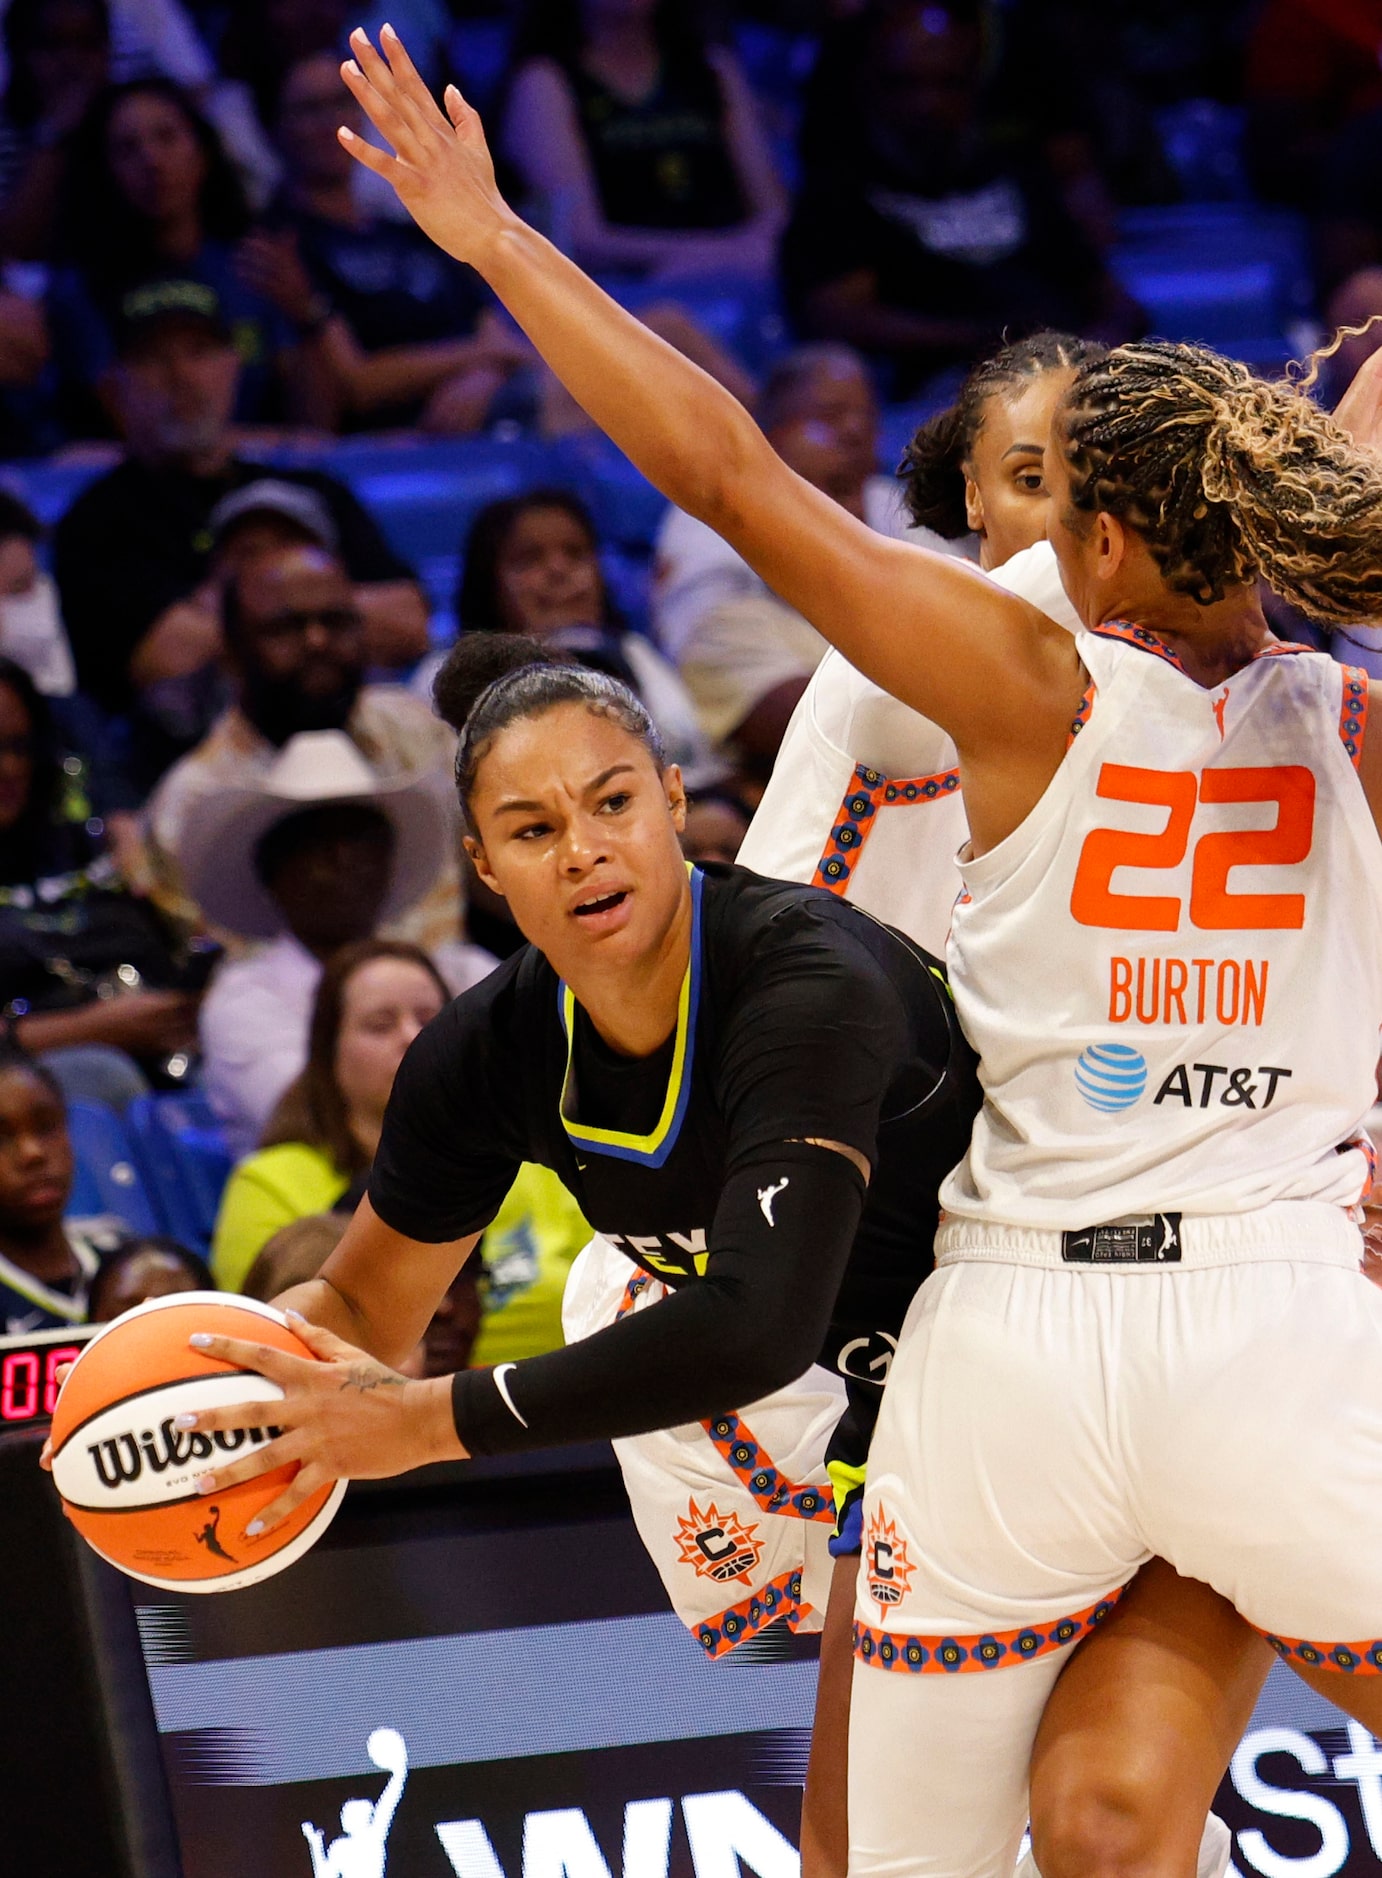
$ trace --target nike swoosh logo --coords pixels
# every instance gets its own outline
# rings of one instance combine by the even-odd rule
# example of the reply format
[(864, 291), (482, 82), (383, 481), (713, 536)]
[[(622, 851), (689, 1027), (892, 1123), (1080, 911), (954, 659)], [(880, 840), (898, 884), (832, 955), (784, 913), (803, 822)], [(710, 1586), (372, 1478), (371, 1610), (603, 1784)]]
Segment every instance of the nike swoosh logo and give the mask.
[(492, 1373), (494, 1382), (506, 1406), (520, 1425), (527, 1429), (529, 1425), (514, 1403), (506, 1380), (507, 1374), (517, 1367), (516, 1363), (508, 1362), (496, 1366)]

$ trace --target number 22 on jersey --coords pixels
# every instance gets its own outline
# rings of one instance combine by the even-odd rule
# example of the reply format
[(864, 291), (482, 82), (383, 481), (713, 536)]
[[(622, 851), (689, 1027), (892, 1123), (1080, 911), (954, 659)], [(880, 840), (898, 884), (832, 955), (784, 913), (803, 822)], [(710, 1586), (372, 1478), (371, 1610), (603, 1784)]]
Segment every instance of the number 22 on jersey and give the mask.
[(1272, 803), (1277, 811), (1273, 826), (1203, 832), (1194, 844), (1189, 901), (1190, 925), (1202, 930), (1300, 929), (1304, 925), (1305, 894), (1231, 892), (1229, 877), (1235, 866), (1291, 866), (1306, 860), (1312, 845), (1316, 786), (1313, 771), (1303, 766), (1222, 768), (1194, 771), (1162, 771), (1104, 762), (1095, 791), (1101, 799), (1159, 807), (1168, 811), (1165, 827), (1157, 834), (1100, 827), (1086, 835), (1071, 892), (1071, 914), (1080, 925), (1107, 929), (1174, 932), (1181, 924), (1182, 896), (1172, 892), (1133, 894), (1113, 891), (1112, 878), (1118, 868), (1163, 871), (1179, 868), (1188, 852), (1198, 805)]

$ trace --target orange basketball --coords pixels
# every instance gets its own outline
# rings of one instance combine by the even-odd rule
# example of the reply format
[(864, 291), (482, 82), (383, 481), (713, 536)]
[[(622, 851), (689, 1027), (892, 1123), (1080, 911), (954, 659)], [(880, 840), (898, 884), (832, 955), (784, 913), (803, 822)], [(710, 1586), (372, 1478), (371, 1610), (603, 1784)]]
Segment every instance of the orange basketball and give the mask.
[(239, 1402), (281, 1400), (279, 1385), (189, 1347), (192, 1333), (206, 1333), (252, 1340), (302, 1357), (313, 1356), (277, 1311), (254, 1300), (202, 1292), (173, 1294), (142, 1305), (108, 1324), (86, 1345), (62, 1388), (52, 1423), (53, 1475), (67, 1516), (99, 1555), (133, 1578), (167, 1589), (204, 1593), (241, 1588), (272, 1576), (306, 1552), (330, 1523), (345, 1492), (345, 1481), (324, 1486), (273, 1531), (251, 1541), (243, 1530), (287, 1485), (296, 1469), (284, 1466), (218, 1494), (200, 1495), (195, 1481), (272, 1436), (258, 1429), (186, 1434), (173, 1426), (177, 1415)]

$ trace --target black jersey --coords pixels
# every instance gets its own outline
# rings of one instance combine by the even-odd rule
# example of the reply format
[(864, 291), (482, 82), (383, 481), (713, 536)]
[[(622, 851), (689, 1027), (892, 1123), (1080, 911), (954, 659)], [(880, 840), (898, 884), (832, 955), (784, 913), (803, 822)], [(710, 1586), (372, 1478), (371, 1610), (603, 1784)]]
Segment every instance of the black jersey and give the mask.
[[(395, 1084), (369, 1189), (373, 1208), (390, 1228), (431, 1244), (478, 1233), (491, 1221), (524, 1159), (557, 1172), (595, 1229), (676, 1294), (567, 1350), (463, 1377), (456, 1387), (458, 1430), (471, 1452), (643, 1432), (740, 1408), (820, 1361), (851, 1381), (852, 1447), (863, 1451), (889, 1353), (914, 1290), (931, 1269), (939, 1183), (965, 1152), (979, 1096), (973, 1058), (960, 1033), (940, 967), (908, 939), (823, 890), (764, 880), (738, 867), (694, 870), (691, 951), (675, 1033), (654, 1056), (628, 1060), (611, 1051), (540, 953), (527, 947), (436, 1017), (411, 1046)], [(864, 1157), (872, 1171), (867, 1190), (849, 1158), (818, 1144), (839, 1142)]]

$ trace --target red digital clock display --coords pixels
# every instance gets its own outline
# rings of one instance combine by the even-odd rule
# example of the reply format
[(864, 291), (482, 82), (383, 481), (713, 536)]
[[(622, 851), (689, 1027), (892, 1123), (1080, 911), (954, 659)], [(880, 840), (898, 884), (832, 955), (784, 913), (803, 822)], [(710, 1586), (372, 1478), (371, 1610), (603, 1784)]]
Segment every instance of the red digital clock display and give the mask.
[(58, 1393), (57, 1371), (61, 1365), (74, 1361), (93, 1330), (81, 1328), (35, 1333), (27, 1337), (0, 1338), (0, 1428), (37, 1424), (51, 1418)]

